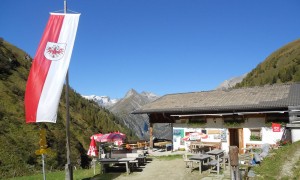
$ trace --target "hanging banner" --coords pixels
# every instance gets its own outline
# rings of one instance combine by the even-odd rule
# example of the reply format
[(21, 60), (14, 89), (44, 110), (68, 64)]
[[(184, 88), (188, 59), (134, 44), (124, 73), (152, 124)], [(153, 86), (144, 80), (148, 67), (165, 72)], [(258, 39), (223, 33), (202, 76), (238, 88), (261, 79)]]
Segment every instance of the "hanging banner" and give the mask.
[(57, 118), (57, 111), (61, 94), (68, 69), (76, 35), (80, 14), (72, 14), (50, 13), (50, 17), (47, 24), (32, 64), (27, 82), (25, 94), (25, 105), (26, 123), (47, 122), (55, 123)]
[(272, 123), (272, 128), (273, 132), (280, 132), (281, 130), (281, 125), (276, 123)]

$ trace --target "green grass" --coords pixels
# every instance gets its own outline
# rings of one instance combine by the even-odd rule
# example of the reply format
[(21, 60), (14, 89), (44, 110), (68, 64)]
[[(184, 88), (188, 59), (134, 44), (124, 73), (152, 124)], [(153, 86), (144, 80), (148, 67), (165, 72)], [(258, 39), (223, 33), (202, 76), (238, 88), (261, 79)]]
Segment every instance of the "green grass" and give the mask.
[[(280, 175), (283, 164), (293, 158), (295, 158), (291, 155), (295, 153), (295, 152), (300, 150), (300, 141), (290, 145), (284, 146), (282, 148), (269, 152), (274, 154), (264, 159), (260, 165), (256, 167), (254, 167), (254, 170), (258, 176), (258, 179), (277, 179)], [(300, 159), (298, 159), (298, 161), (294, 167), (293, 170), (293, 175), (290, 177), (285, 177), (281, 179), (295, 179), (300, 176)]]
[[(114, 173), (100, 174), (100, 165), (96, 165), (95, 172), (95, 176), (94, 173), (94, 168), (88, 169), (73, 170), (73, 179), (76, 180), (96, 180), (113, 179), (118, 176), (120, 176), (120, 173)], [(65, 171), (59, 171), (55, 172), (46, 172), (46, 179), (57, 180), (65, 179), (65, 175), (66, 175)], [(43, 175), (42, 173), (34, 175), (19, 177), (11, 178), (11, 180), (41, 180), (43, 179)]]
[[(89, 179), (94, 176), (93, 171), (93, 169), (90, 169), (86, 170), (74, 170), (73, 175), (74, 180)], [(46, 172), (46, 179), (65, 179), (65, 171), (59, 171), (57, 172)], [(43, 174), (41, 173), (42, 174), (38, 174), (30, 176), (26, 176), (14, 178), (12, 179), (16, 180), (39, 180), (43, 179)], [(98, 174), (99, 173), (99, 169), (97, 169)]]
[(293, 170), (294, 177), (300, 177), (300, 158), (294, 167)]
[[(96, 175), (94, 175), (94, 168), (88, 169), (73, 170), (73, 179), (76, 180), (104, 180), (115, 179), (120, 176), (129, 176), (124, 172), (115, 172), (111, 173), (111, 172), (104, 174), (100, 174), (100, 166), (101, 165), (97, 164), (95, 169)], [(58, 180), (65, 179), (65, 171), (58, 171), (56, 172), (46, 172), (46, 179), (54, 180)], [(42, 173), (34, 175), (19, 177), (12, 178), (9, 180), (41, 180), (43, 179), (43, 175)], [(177, 159), (183, 157), (180, 155), (170, 155), (166, 156), (160, 156), (150, 157), (161, 160), (167, 160), (165, 161)]]
[(172, 160), (180, 158), (182, 158), (182, 155), (180, 155), (176, 154), (178, 155), (174, 155), (162, 156), (158, 156), (154, 157), (155, 159), (162, 160)]

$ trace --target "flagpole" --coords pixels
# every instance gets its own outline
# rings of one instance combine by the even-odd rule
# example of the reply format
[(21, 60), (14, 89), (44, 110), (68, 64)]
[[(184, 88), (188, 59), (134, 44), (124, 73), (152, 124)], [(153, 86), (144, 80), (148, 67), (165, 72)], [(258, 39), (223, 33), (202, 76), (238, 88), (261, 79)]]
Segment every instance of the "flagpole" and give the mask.
[[(66, 177), (65, 179), (69, 180), (73, 180), (73, 167), (71, 166), (70, 153), (70, 121), (69, 104), (69, 81), (68, 72), (67, 70), (66, 79), (66, 89), (65, 93), (66, 97), (66, 140), (67, 158), (67, 164), (65, 166), (66, 173)], [(64, 0), (64, 12), (66, 15), (67, 11), (67, 0)]]
[(46, 155), (42, 154), (42, 160), (43, 174), (43, 180), (46, 180), (46, 176), (45, 167), (45, 156)]

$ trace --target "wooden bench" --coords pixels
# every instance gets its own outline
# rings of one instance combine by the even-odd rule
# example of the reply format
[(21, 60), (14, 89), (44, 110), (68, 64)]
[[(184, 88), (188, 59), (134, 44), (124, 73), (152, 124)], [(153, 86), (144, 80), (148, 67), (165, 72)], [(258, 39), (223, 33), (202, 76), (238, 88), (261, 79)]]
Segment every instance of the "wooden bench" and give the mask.
[(97, 160), (100, 162), (101, 166), (101, 173), (106, 173), (107, 169), (111, 163), (112, 164), (116, 165), (119, 164), (125, 164), (126, 168), (127, 175), (128, 174), (130, 174), (131, 170), (130, 161), (132, 161), (135, 159), (133, 158), (105, 158)]
[(139, 168), (139, 165), (146, 163), (146, 156), (143, 155), (139, 153), (112, 153), (111, 156), (113, 158), (134, 158), (137, 160), (131, 161), (130, 162), (130, 163), (135, 164), (137, 168), (138, 166)]
[(201, 142), (203, 146), (211, 147), (211, 150), (216, 149), (221, 149), (221, 147), (222, 143), (220, 142)]
[(197, 161), (192, 160), (188, 159), (188, 158), (187, 154), (183, 154), (183, 159), (186, 164), (186, 168), (189, 168), (189, 171), (192, 172), (194, 168), (194, 164), (193, 166), (194, 162), (196, 163)]

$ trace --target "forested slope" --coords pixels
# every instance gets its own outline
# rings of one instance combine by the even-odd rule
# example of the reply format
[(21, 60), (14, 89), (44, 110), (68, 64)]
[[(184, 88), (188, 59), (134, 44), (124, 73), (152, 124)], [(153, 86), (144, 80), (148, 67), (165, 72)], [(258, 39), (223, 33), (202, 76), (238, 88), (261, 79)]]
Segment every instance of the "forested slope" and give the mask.
[[(34, 154), (35, 150), (39, 149), (39, 129), (43, 127), (47, 129), (47, 141), (48, 145), (53, 151), (52, 155), (47, 156), (46, 161), (46, 167), (53, 170), (58, 169), (63, 169), (66, 162), (66, 141), (65, 120), (66, 116), (65, 91), (63, 91), (59, 106), (57, 124), (47, 123), (26, 124), (24, 112), (24, 98), (26, 82), (31, 64), (32, 58), (26, 53), (20, 49), (0, 38), (0, 178), (11, 177), (40, 172), (41, 166), (41, 157)], [(100, 107), (96, 104), (83, 98), (77, 93), (71, 89), (69, 93), (70, 105), (70, 131), (71, 159), (72, 163), (78, 167), (87, 167), (90, 160), (86, 155), (90, 140), (90, 136), (101, 131), (103, 133), (113, 131), (119, 131), (125, 133), (129, 139), (137, 139), (130, 135), (134, 134), (129, 129), (122, 125), (116, 117), (106, 109)]]
[(277, 50), (269, 56), (261, 63), (249, 73), (247, 75), (243, 80), (243, 81), (237, 84), (236, 87), (246, 87), (277, 83), (296, 82), (300, 81), (300, 39), (292, 42), (284, 46)]

